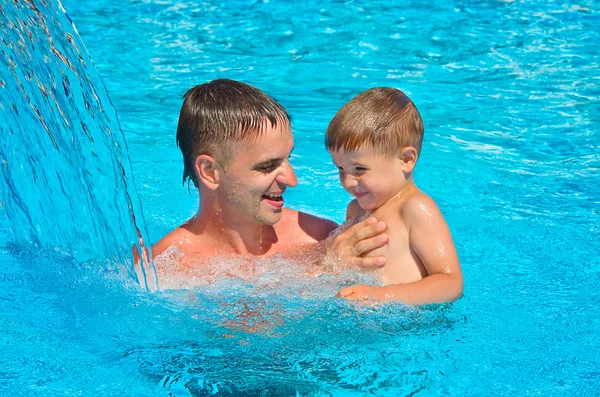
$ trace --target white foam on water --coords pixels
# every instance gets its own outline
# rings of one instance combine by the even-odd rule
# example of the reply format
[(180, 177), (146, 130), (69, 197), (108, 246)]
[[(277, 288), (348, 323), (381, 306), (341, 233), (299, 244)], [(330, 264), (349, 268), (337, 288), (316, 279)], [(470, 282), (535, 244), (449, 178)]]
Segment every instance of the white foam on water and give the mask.
[(177, 289), (194, 289), (202, 287), (205, 291), (211, 291), (217, 283), (219, 289), (238, 288), (240, 283), (254, 290), (253, 294), (266, 295), (274, 293), (288, 295), (293, 291), (307, 297), (321, 296), (327, 298), (335, 295), (340, 288), (357, 283), (380, 285), (379, 273), (372, 271), (362, 271), (339, 263), (339, 258), (325, 258), (326, 245), (338, 232), (331, 237), (323, 243), (302, 247), (291, 256), (279, 254), (266, 258), (238, 256), (234, 257), (219, 256), (209, 259), (197, 260), (187, 257), (175, 246), (170, 246), (154, 260), (158, 271), (160, 287), (164, 290)]

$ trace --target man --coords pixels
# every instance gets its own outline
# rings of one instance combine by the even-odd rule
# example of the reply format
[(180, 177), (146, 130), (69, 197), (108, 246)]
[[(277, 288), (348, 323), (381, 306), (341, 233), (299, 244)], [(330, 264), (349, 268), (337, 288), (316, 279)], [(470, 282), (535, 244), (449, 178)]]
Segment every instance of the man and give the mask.
[[(256, 88), (240, 82), (224, 79), (218, 79), (192, 88), (185, 94), (177, 131), (177, 143), (183, 154), (184, 166), (183, 182), (189, 178), (199, 190), (200, 198), (199, 211), (195, 216), (160, 240), (153, 248), (153, 257), (159, 255), (173, 245), (184, 255), (186, 267), (215, 256), (242, 255), (265, 257), (278, 253), (286, 254), (300, 247), (316, 243), (326, 238), (337, 226), (334, 222), (285, 208), (283, 195), (286, 189), (297, 185), (297, 179), (289, 161), (294, 144), (288, 112), (276, 101)], [(328, 254), (341, 261), (364, 267), (380, 267), (386, 262), (384, 257), (362, 259), (361, 255), (386, 244), (385, 224), (369, 218), (337, 236), (330, 245)]]

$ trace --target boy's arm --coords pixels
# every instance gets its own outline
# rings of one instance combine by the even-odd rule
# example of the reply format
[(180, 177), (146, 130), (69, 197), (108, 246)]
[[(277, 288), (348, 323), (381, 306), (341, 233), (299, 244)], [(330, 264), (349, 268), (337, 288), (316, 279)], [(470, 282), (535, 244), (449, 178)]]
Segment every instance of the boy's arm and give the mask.
[(463, 292), (463, 277), (455, 247), (448, 227), (440, 211), (432, 199), (424, 195), (419, 195), (406, 203), (403, 209), (403, 215), (409, 231), (410, 244), (428, 271), (428, 276), (416, 282), (378, 287), (359, 285), (348, 287), (341, 290), (338, 295), (350, 299), (356, 299), (369, 296), (382, 300), (399, 300), (410, 305), (449, 302), (459, 299)]

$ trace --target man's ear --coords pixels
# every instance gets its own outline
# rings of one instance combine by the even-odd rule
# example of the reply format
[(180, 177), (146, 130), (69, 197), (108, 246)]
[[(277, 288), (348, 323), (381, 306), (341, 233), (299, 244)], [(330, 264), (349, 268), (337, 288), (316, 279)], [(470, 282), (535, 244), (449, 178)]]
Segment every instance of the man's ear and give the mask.
[(195, 163), (195, 170), (198, 176), (198, 178), (205, 186), (211, 190), (216, 190), (219, 186), (222, 174), (222, 169), (218, 163), (214, 159), (214, 158), (208, 155), (201, 155), (196, 158)]
[(418, 158), (418, 154), (417, 149), (411, 146), (407, 146), (401, 150), (400, 158), (402, 162), (402, 168), (404, 173), (411, 173), (415, 166)]

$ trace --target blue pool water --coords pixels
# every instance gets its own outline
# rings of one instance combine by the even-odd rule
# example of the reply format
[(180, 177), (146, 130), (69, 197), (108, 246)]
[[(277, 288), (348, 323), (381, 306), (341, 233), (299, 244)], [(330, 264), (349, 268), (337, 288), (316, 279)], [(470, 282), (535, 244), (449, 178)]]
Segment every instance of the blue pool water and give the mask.
[[(85, 70), (100, 96), (117, 141), (121, 127), (129, 151), (97, 149), (107, 162), (91, 165), (76, 156), (67, 160), (75, 170), (85, 167), (90, 172), (89, 189), (95, 179), (132, 196), (115, 198), (115, 209), (92, 192), (87, 198), (101, 208), (81, 228), (102, 242), (83, 255), (64, 255), (72, 249), (86, 250), (70, 242), (88, 241), (69, 226), (88, 212), (64, 217), (80, 208), (75, 201), (64, 205), (57, 190), (40, 219), (50, 218), (57, 237), (43, 240), (48, 234), (26, 224), (16, 207), (4, 204), (0, 224), (0, 393), (8, 395), (326, 395), (494, 395), (595, 396), (600, 385), (600, 260), (597, 255), (600, 232), (599, 70), (600, 12), (599, 2), (489, 2), (445, 1), (429, 7), (417, 2), (314, 3), (234, 2), (116, 1), (80, 2), (68, 0), (63, 3), (97, 69)], [(312, 283), (294, 278), (293, 265), (276, 259), (263, 263), (271, 271), (255, 280), (224, 280), (203, 288), (149, 294), (136, 286), (131, 264), (117, 265), (125, 255), (122, 247), (136, 243), (135, 226), (152, 243), (196, 212), (198, 196), (181, 185), (182, 163), (174, 138), (181, 96), (191, 86), (218, 77), (238, 79), (256, 85), (282, 102), (291, 111), (296, 144), (292, 161), (301, 182), (286, 193), (288, 206), (342, 221), (348, 197), (337, 182), (337, 174), (322, 144), (327, 122), (349, 98), (367, 88), (386, 85), (404, 89), (418, 106), (427, 131), (415, 182), (436, 200), (451, 227), (465, 276), (465, 296), (456, 304), (414, 309), (393, 305), (363, 309), (331, 297), (339, 285), (353, 281), (323, 278)], [(37, 170), (69, 169), (56, 159), (19, 159)], [(33, 202), (34, 183), (21, 176), (14, 182), (27, 203)], [(13, 103), (16, 87), (0, 85), (3, 109)], [(102, 170), (123, 163), (123, 179)], [(14, 119), (0, 121), (14, 131)], [(11, 141), (1, 140), (5, 154)], [(72, 116), (86, 121), (84, 112)], [(137, 224), (128, 222), (135, 213)]]

